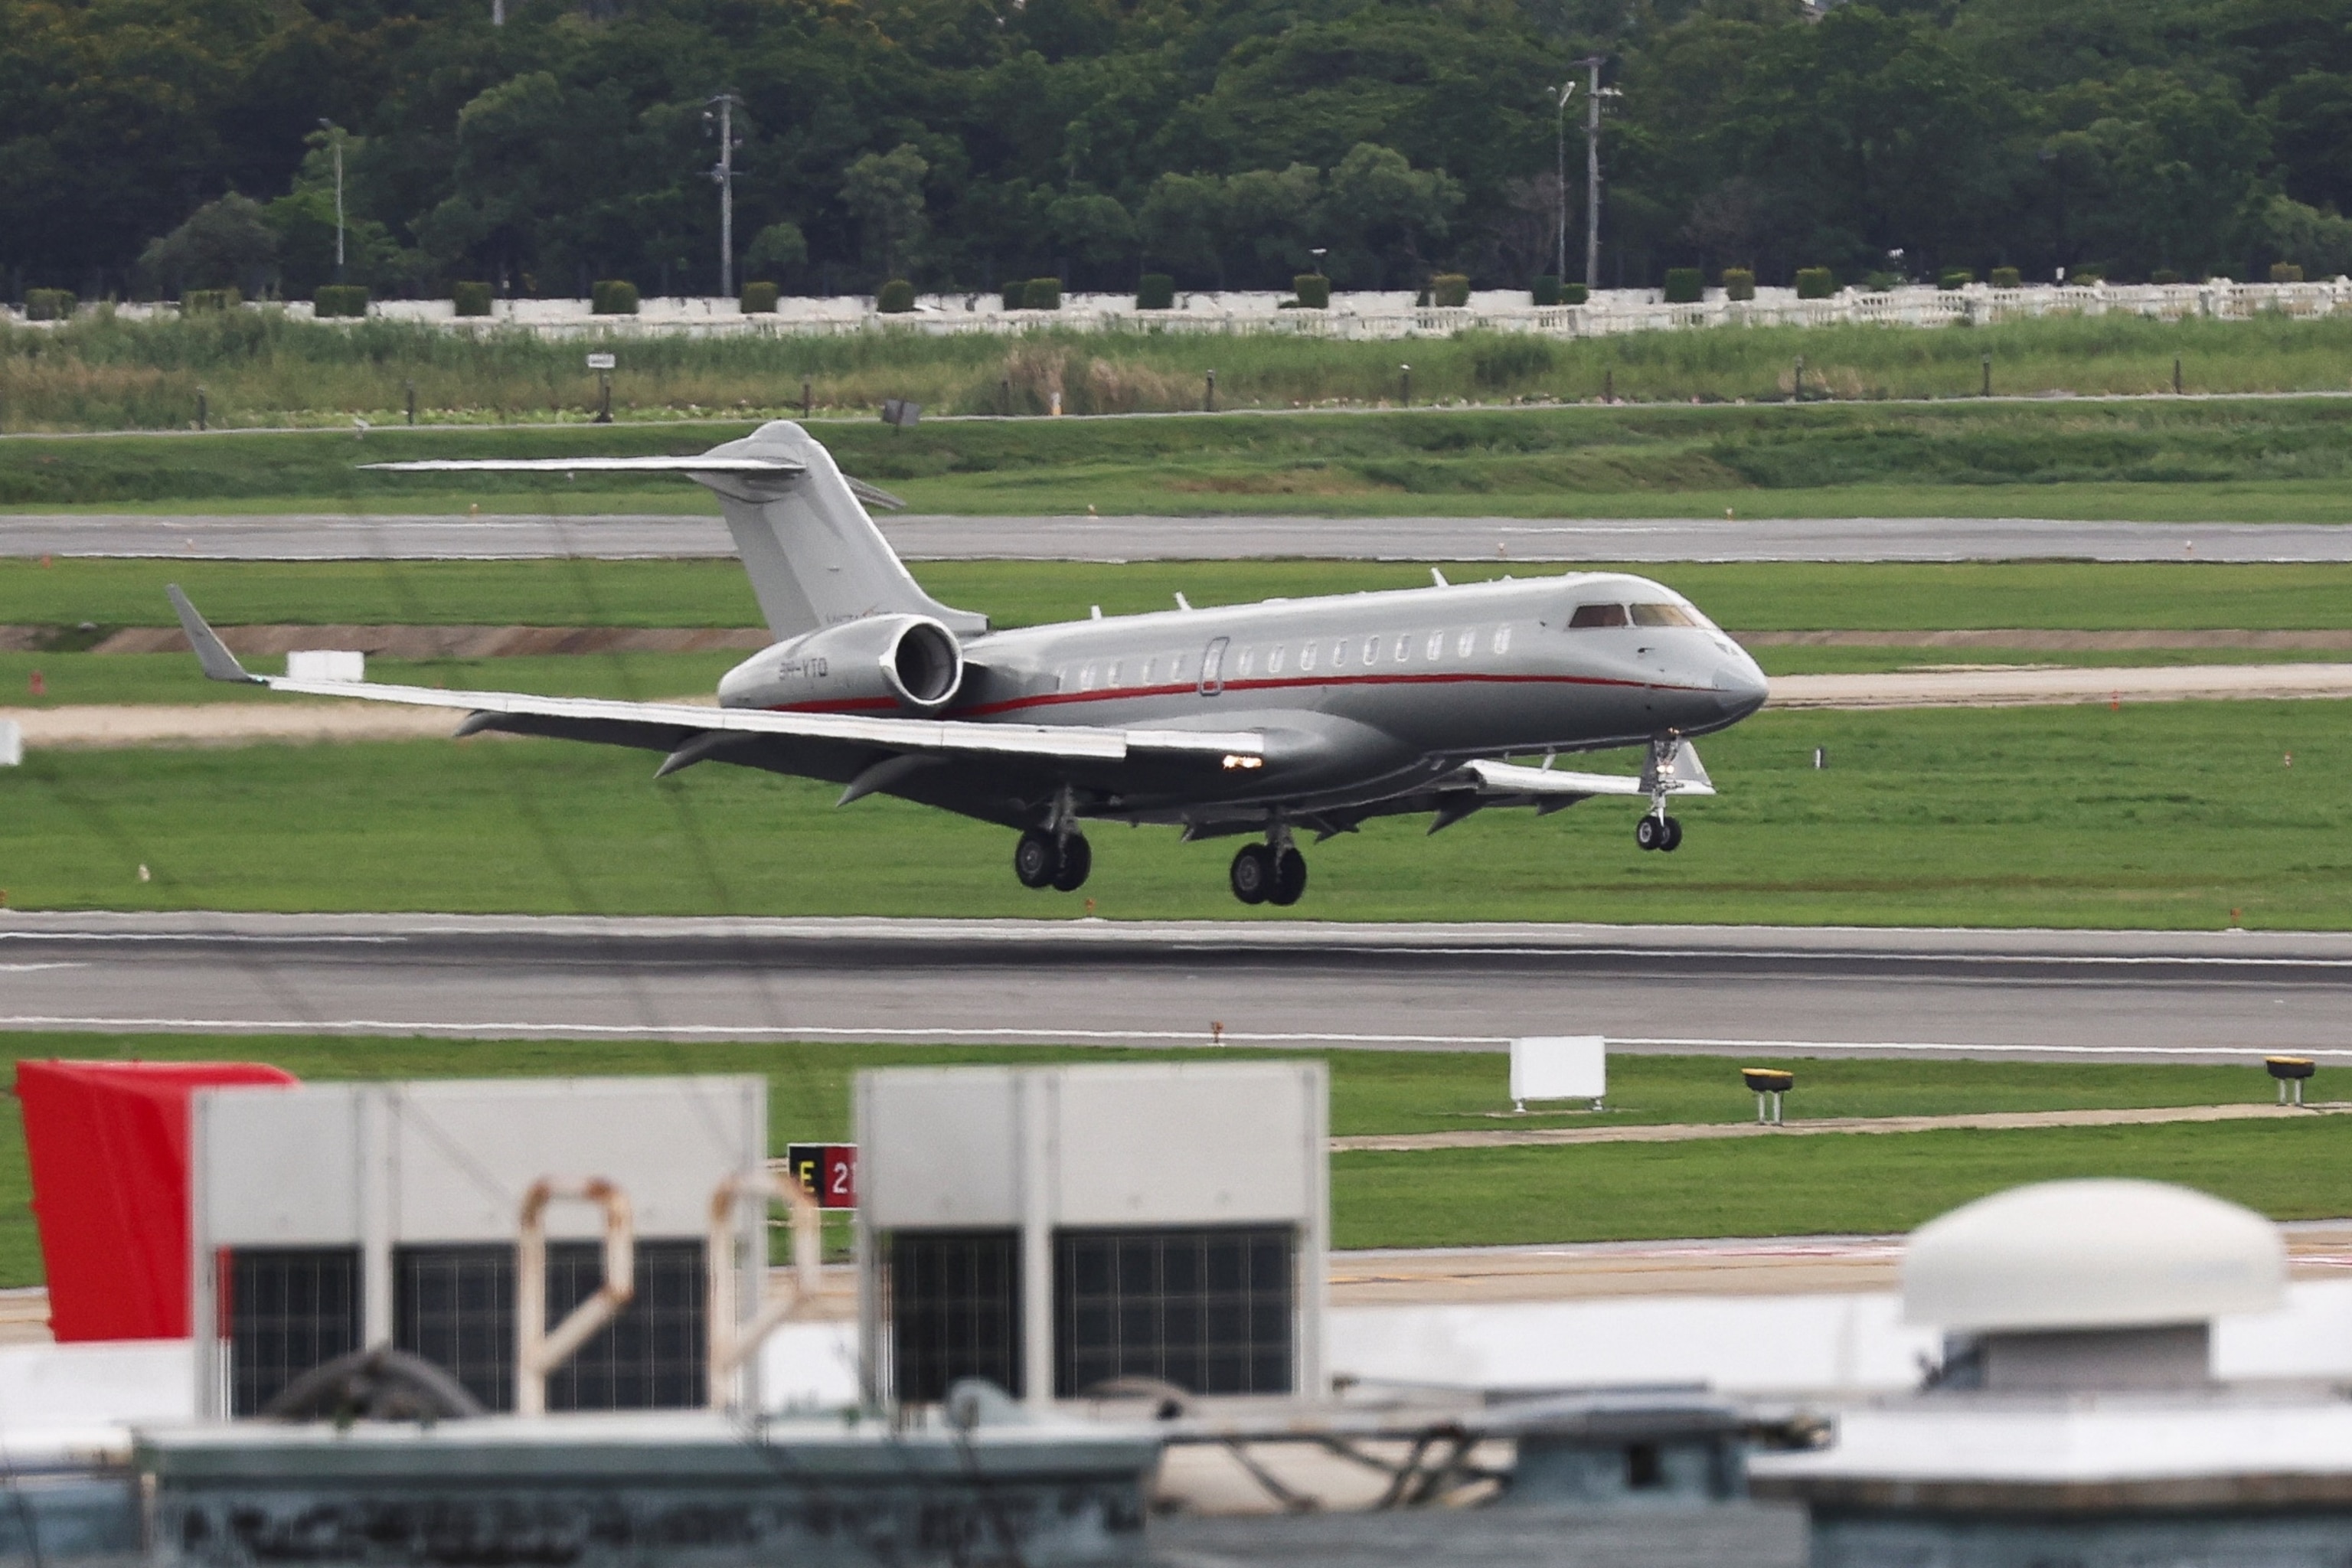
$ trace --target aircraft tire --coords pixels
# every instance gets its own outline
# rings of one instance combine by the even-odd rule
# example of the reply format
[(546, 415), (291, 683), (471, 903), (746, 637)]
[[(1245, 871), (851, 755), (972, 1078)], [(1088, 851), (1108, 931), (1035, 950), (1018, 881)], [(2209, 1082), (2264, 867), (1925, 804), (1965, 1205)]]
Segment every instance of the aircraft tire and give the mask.
[(1644, 851), (1658, 849), (1664, 840), (1665, 831), (1660, 818), (1645, 815), (1637, 820), (1635, 834), (1636, 847)]
[(1043, 889), (1052, 884), (1058, 868), (1060, 857), (1053, 836), (1038, 829), (1024, 831), (1017, 842), (1013, 863), (1017, 879), (1025, 888)]
[(1297, 903), (1305, 891), (1307, 881), (1307, 867), (1303, 854), (1294, 847), (1286, 847), (1275, 855), (1273, 882), (1266, 900), (1277, 906), (1288, 906)]
[(1662, 851), (1670, 853), (1677, 849), (1683, 838), (1683, 828), (1677, 818), (1668, 816), (1664, 819), (1664, 836), (1659, 847)]
[(1061, 841), (1059, 861), (1050, 884), (1056, 889), (1066, 892), (1075, 891), (1085, 883), (1091, 870), (1091, 847), (1084, 836), (1073, 833)]
[(1275, 870), (1271, 855), (1265, 845), (1252, 843), (1244, 846), (1234, 856), (1229, 873), (1230, 885), (1235, 897), (1244, 904), (1255, 905), (1265, 901), (1273, 889)]

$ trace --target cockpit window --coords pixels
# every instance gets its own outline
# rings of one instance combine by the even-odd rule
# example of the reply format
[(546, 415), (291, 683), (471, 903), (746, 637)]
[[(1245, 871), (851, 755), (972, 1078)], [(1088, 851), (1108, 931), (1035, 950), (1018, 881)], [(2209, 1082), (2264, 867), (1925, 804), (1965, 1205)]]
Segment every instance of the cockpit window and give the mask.
[(1689, 610), (1679, 605), (1664, 603), (1632, 605), (1631, 611), (1633, 625), (1643, 626), (1674, 626), (1696, 627), (1705, 624)]
[(1568, 625), (1572, 628), (1623, 626), (1629, 624), (1625, 606), (1618, 604), (1585, 604), (1576, 607)]

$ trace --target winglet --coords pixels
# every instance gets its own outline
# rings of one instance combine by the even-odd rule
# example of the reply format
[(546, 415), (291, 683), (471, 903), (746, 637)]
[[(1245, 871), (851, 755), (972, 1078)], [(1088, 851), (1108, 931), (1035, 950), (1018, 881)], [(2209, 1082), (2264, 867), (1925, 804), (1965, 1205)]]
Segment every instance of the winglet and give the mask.
[(200, 615), (177, 584), (167, 584), (167, 594), (207, 679), (228, 682), (262, 684), (261, 679), (248, 674)]

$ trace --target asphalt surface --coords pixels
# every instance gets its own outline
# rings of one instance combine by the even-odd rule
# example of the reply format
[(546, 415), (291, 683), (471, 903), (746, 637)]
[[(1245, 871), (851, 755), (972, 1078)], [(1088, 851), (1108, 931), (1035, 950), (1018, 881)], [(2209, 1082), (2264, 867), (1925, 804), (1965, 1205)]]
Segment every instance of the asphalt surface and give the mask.
[[(2352, 562), (2352, 527), (2304, 524), (2167, 524), (2017, 519), (1651, 520), (1537, 520), (1497, 518), (1119, 517), (942, 517), (900, 514), (878, 520), (894, 547), (908, 559), (1060, 559), (1094, 560), (1288, 558), (1577, 562), (2031, 559)], [(127, 556), (234, 559), (500, 559), (578, 555), (609, 558), (730, 556), (733, 549), (719, 519), (689, 516), (157, 516), (18, 513), (0, 515), (0, 556)]]
[(1970, 1056), (2034, 1059), (2245, 1061), (2271, 1050), (2352, 1063), (2352, 933), (2153, 933), (1486, 925), (1348, 925), (1276, 921), (1186, 922), (626, 920), (431, 916), (75, 915), (0, 911), (0, 1028), (863, 1041), (1055, 1042), (1112, 1046), (1320, 1046), (1494, 1051), (1519, 1034), (1606, 1034), (1616, 1050), (1774, 1057), (1807, 1054)]

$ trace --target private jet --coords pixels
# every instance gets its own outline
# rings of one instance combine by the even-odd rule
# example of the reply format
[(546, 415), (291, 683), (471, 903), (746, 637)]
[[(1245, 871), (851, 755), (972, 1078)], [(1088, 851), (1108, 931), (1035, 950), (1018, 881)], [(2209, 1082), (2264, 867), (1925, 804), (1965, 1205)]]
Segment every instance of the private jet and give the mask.
[[(773, 642), (722, 677), (714, 707), (257, 676), (245, 670), (176, 585), (168, 593), (207, 677), (294, 693), (461, 710), (457, 737), (491, 731), (640, 748), (661, 755), (656, 779), (709, 762), (838, 783), (840, 805), (881, 793), (1002, 826), (1017, 833), (1013, 868), (1024, 887), (1075, 892), (1088, 879), (1087, 824), (1170, 825), (1188, 841), (1248, 835), (1230, 863), (1230, 889), (1244, 904), (1296, 904), (1308, 879), (1298, 833), (1327, 840), (1376, 816), (1427, 813), (1432, 834), (1490, 806), (1530, 807), (1540, 816), (1599, 795), (1643, 800), (1634, 837), (1641, 849), (1673, 853), (1684, 836), (1670, 802), (1715, 793), (1691, 740), (1742, 721), (1766, 702), (1767, 680), (1747, 654), (1684, 596), (1638, 575), (1597, 572), (1450, 585), (1434, 568), (1431, 586), (1195, 609), (1180, 594), (1172, 609), (1004, 630), (931, 599), (896, 557), (862, 502), (891, 498), (842, 474), (826, 448), (795, 423), (782, 420), (696, 457), (408, 461), (369, 466), (396, 471), (659, 472), (684, 475), (715, 491)], [(1560, 754), (1642, 747), (1639, 773), (1581, 773), (1553, 765)]]

